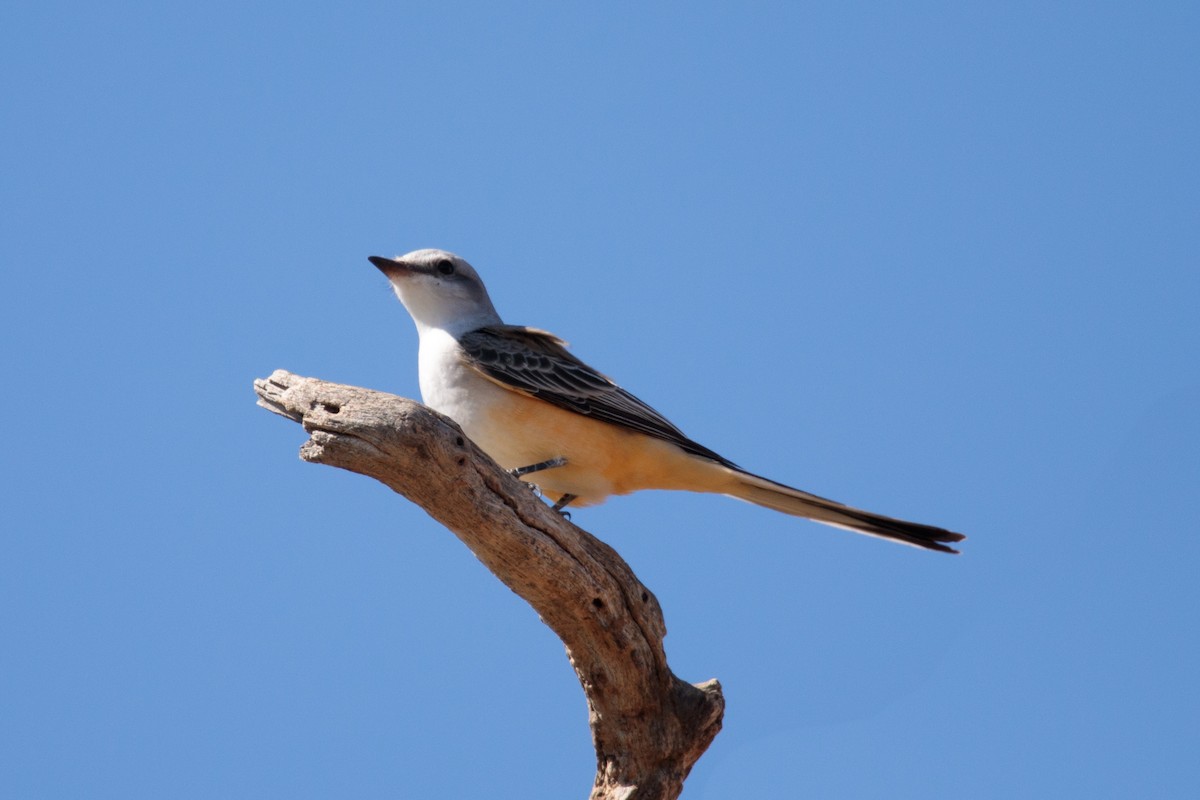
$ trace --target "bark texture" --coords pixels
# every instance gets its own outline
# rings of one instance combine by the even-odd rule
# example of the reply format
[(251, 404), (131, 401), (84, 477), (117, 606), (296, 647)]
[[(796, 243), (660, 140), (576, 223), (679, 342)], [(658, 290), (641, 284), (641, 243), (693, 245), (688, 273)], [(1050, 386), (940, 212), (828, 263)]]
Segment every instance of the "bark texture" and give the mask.
[(311, 438), (299, 450), (302, 460), (338, 467), (375, 478), (416, 503), (455, 534), (508, 587), (527, 601), (563, 642), (586, 696), (598, 766), (590, 800), (657, 800), (677, 797), (690, 770), (721, 728), (725, 701), (716, 679), (694, 685), (677, 678), (668, 667), (662, 643), (666, 630), (659, 602), (613, 549), (568, 521), (535, 496), (528, 486), (509, 475), (468, 439), (453, 421), (414, 401), (381, 392), (322, 381), (279, 370), (254, 384), (260, 406), (301, 423)]

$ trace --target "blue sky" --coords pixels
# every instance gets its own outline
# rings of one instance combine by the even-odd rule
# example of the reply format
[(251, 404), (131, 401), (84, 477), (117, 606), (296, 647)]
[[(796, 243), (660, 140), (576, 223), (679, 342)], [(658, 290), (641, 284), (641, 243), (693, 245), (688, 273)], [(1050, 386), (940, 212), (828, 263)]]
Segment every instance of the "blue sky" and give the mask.
[(595, 4), (118, 4), (10, 3), (0, 12), (2, 351), (6, 404), (0, 581), (0, 781), (14, 797), (584, 797), (594, 769), (583, 698), (557, 639), (452, 536), (409, 503), (371, 480), (298, 461), (302, 430), (255, 407), (251, 381), (278, 368), (416, 397), (416, 332), (366, 256), (442, 246), (474, 263), (507, 321), (549, 328), (704, 444), (757, 472), (852, 504), (969, 533), (958, 559), (889, 545), (716, 497), (646, 492), (575, 513), (575, 521), (619, 549), (665, 607), (670, 664), (686, 680), (721, 679), (729, 702), (725, 728), (689, 779), (684, 797), (1195, 797), (1197, 792), (1200, 415), (1200, 16), (1194, 3), (599, 6)]

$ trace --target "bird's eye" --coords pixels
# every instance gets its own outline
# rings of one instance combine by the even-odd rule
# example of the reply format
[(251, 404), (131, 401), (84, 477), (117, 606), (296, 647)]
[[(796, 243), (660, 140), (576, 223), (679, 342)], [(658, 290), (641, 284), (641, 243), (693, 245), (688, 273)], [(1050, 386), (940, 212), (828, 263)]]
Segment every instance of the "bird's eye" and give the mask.
[(438, 272), (445, 276), (449, 276), (455, 272), (455, 268), (453, 262), (448, 259), (441, 259), (435, 265)]

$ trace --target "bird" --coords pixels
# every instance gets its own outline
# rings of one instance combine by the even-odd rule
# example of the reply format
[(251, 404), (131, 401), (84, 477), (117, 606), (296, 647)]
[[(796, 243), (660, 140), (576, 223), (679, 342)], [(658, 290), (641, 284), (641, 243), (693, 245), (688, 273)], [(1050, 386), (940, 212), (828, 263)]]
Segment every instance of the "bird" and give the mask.
[(648, 489), (681, 490), (725, 495), (791, 515), (932, 551), (959, 553), (948, 544), (965, 540), (964, 534), (862, 510), (753, 474), (690, 438), (653, 408), (569, 352), (565, 341), (542, 329), (504, 324), (476, 270), (459, 255), (439, 249), (421, 249), (393, 258), (371, 256), (367, 259), (386, 276), (395, 294), (411, 316), (419, 334), (419, 385), (424, 404), (451, 418), (492, 459), (518, 477), (534, 484), (558, 511), (597, 504), (612, 496)]

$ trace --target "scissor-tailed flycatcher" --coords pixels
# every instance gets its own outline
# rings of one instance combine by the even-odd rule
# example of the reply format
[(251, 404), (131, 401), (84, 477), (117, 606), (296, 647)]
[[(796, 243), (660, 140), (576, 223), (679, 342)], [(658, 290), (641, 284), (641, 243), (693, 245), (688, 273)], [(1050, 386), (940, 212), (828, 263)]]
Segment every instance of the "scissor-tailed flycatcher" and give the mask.
[(891, 518), (860, 510), (748, 473), (725, 458), (690, 439), (656, 411), (569, 353), (559, 338), (538, 329), (503, 324), (478, 274), (464, 259), (442, 250), (424, 249), (393, 259), (374, 256), (368, 259), (383, 272), (415, 322), (419, 333), (419, 381), (424, 403), (455, 420), (471, 438), (500, 465), (522, 477), (530, 475), (546, 496), (556, 499), (555, 508), (596, 504), (610, 495), (645, 489), (671, 489), (724, 494), (792, 515), (932, 550), (958, 552), (942, 543), (961, 541), (965, 536), (940, 528)]

